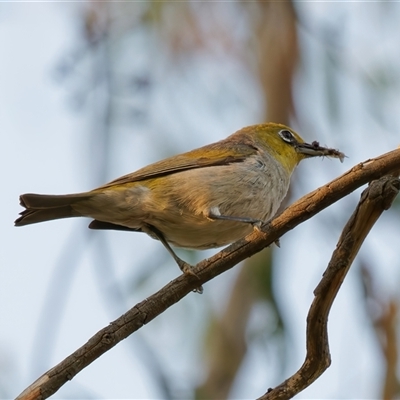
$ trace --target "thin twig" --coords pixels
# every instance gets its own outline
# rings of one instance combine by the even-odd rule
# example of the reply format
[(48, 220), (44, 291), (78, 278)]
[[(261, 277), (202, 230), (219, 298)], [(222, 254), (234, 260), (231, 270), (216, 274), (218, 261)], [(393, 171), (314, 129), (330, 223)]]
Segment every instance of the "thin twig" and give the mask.
[(303, 197), (285, 210), (269, 223), (264, 225), (261, 231), (255, 231), (243, 239), (236, 242), (209, 259), (204, 260), (196, 265), (193, 270), (195, 275), (184, 274), (175, 279), (153, 295), (136, 305), (127, 312), (94, 335), (88, 342), (57, 365), (49, 370), (20, 394), (17, 399), (21, 400), (44, 399), (52, 395), (64, 384), (92, 362), (121, 341), (166, 310), (200, 285), (231, 268), (238, 263), (263, 249), (275, 241), (281, 236), (299, 224), (371, 180), (377, 179), (396, 170), (400, 169), (400, 148), (376, 158), (357, 165), (340, 177)]
[(322, 279), (314, 291), (315, 297), (308, 314), (307, 321), (307, 352), (305, 361), (297, 372), (274, 389), (271, 389), (258, 400), (265, 400), (290, 399), (315, 381), (330, 365), (331, 361), (329, 349), (327, 326), (329, 313), (334, 300), (349, 269), (365, 238), (382, 213), (390, 207), (400, 188), (400, 180), (392, 176), (385, 176), (375, 181), (362, 193), (360, 202), (344, 228), (332, 257)]

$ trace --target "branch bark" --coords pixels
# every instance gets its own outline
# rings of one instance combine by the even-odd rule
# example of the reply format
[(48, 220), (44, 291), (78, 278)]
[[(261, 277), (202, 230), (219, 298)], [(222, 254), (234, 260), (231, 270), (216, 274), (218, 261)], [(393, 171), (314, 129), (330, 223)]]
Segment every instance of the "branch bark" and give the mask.
[(332, 257), (322, 279), (314, 291), (315, 297), (310, 309), (307, 319), (307, 354), (304, 363), (297, 372), (274, 389), (270, 390), (258, 400), (266, 400), (289, 399), (310, 385), (330, 366), (331, 361), (329, 349), (327, 325), (329, 313), (334, 300), (349, 269), (365, 238), (382, 213), (390, 207), (400, 188), (400, 180), (392, 176), (385, 176), (375, 181), (362, 193), (361, 198), (357, 207), (344, 228)]
[(240, 262), (268, 246), (288, 231), (366, 183), (400, 169), (400, 148), (378, 157), (358, 164), (338, 178), (303, 197), (286, 209), (269, 223), (263, 225), (261, 231), (255, 231), (246, 237), (229, 246), (210, 258), (202, 261), (193, 268), (194, 275), (184, 274), (172, 281), (150, 297), (139, 303), (120, 317), (98, 332), (85, 344), (57, 365), (45, 373), (22, 392), (16, 399), (23, 400), (44, 399), (50, 396), (69, 380), (92, 362), (121, 341), (146, 324), (201, 285), (224, 272)]

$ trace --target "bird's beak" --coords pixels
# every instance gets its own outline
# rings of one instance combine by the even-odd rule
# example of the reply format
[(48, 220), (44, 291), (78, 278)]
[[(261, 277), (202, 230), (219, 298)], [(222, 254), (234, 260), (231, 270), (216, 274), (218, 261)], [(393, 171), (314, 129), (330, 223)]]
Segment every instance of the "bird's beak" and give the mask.
[(307, 157), (326, 156), (330, 157), (339, 158), (342, 163), (345, 156), (345, 154), (335, 149), (327, 148), (320, 146), (319, 142), (315, 141), (310, 144), (306, 143), (296, 143), (295, 148), (297, 152), (303, 154)]

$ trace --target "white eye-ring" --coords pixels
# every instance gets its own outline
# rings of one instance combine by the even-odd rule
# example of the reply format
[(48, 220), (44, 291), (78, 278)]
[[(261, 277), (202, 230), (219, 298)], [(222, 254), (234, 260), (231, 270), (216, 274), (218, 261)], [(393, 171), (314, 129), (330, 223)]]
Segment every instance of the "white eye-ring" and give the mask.
[(278, 132), (279, 135), (285, 142), (292, 143), (296, 142), (296, 140), (293, 135), (289, 130), (285, 129)]

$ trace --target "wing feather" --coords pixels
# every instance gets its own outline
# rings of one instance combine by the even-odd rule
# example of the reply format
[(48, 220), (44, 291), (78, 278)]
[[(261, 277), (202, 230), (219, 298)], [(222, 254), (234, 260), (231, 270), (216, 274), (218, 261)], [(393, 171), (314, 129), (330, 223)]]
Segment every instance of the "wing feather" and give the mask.
[(196, 168), (201, 168), (220, 165), (226, 165), (237, 162), (243, 162), (249, 156), (257, 153), (257, 149), (250, 144), (233, 142), (228, 142), (224, 140), (219, 142), (212, 144), (178, 155), (171, 157), (149, 165), (132, 173), (125, 175), (110, 182), (98, 188), (99, 189), (109, 188), (109, 187), (131, 183), (151, 178), (154, 178)]

